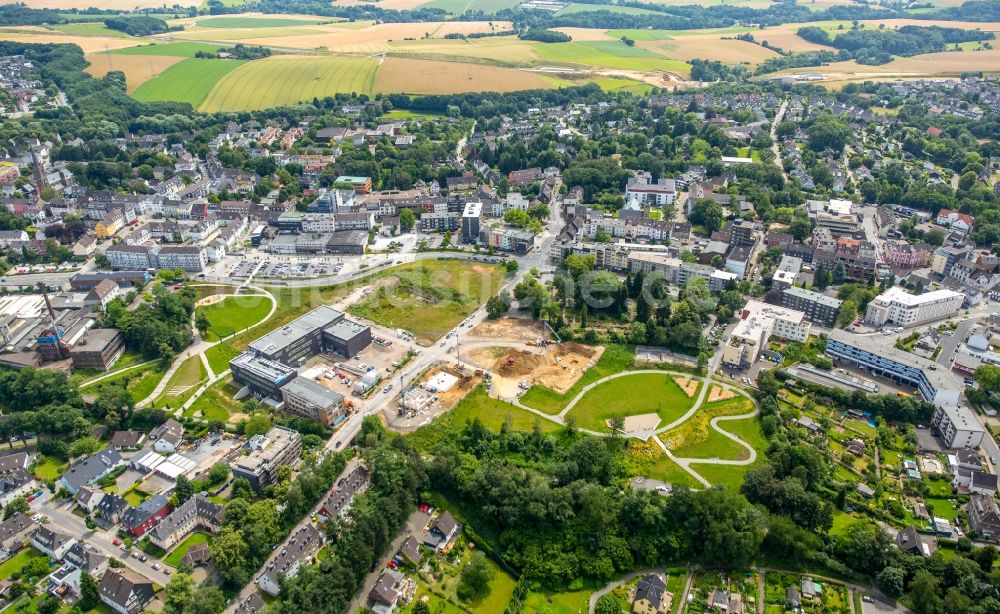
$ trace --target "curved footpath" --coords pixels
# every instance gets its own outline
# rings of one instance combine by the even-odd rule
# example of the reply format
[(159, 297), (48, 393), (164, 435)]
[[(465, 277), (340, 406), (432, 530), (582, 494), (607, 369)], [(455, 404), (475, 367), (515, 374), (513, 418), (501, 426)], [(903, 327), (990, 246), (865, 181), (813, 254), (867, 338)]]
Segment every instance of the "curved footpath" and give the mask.
[[(710, 487), (711, 483), (691, 468), (691, 464), (706, 464), (740, 466), (750, 465), (756, 461), (758, 456), (757, 451), (747, 442), (720, 427), (719, 422), (742, 420), (756, 417), (760, 411), (758, 402), (743, 389), (724, 382), (712, 382), (710, 377), (693, 376), (689, 373), (656, 369), (647, 369), (622, 372), (606, 376), (583, 387), (577, 395), (557, 414), (549, 414), (526, 405), (518, 399), (500, 399), (552, 422), (564, 425), (566, 415), (589, 391), (602, 384), (615, 379), (632, 375), (651, 374), (660, 374), (686, 377), (699, 380), (701, 385), (696, 400), (684, 414), (668, 424), (649, 431), (642, 431), (626, 434), (626, 436), (646, 441), (652, 437), (668, 457), (703, 485)], [(747, 450), (749, 454), (747, 459), (731, 460), (677, 457), (672, 454), (657, 435), (678, 427), (692, 417), (701, 409), (710, 388), (713, 384), (742, 396), (752, 402), (754, 408), (748, 413), (731, 416), (717, 416), (710, 421), (710, 427), (714, 430)], [(582, 432), (599, 437), (612, 437), (611, 433), (579, 429)]]
[[(271, 309), (264, 318), (244, 329), (221, 338), (217, 341), (211, 342), (202, 340), (194, 324), (196, 312), (192, 313), (192, 326), (195, 336), (195, 342), (183, 352), (176, 357), (155, 388), (146, 398), (139, 401), (135, 404), (136, 408), (142, 408), (152, 403), (163, 393), (171, 378), (184, 361), (194, 356), (199, 356), (209, 375), (207, 383), (199, 387), (193, 396), (177, 411), (181, 412), (188, 407), (210, 386), (230, 373), (228, 369), (221, 374), (214, 374), (208, 363), (205, 353), (208, 349), (266, 323), (275, 315), (278, 306), (277, 299), (268, 291), (260, 287), (247, 286), (255, 292), (226, 295), (226, 297), (242, 297), (263, 296), (268, 298), (271, 302)], [(220, 285), (216, 283), (194, 284), (195, 287)], [(208, 298), (204, 297), (200, 302)]]

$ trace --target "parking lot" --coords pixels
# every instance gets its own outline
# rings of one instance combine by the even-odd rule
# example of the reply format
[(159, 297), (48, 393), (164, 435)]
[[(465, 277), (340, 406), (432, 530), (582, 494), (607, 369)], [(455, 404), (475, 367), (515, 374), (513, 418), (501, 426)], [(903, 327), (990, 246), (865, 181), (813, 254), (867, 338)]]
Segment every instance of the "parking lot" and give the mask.
[(272, 278), (307, 278), (340, 273), (344, 265), (342, 258), (330, 259), (317, 258), (309, 259), (287, 257), (285, 258), (240, 259), (228, 269), (228, 276), (235, 278), (247, 278), (259, 266), (256, 276)]
[(402, 366), (412, 346), (407, 341), (394, 337), (390, 337), (383, 331), (373, 329), (373, 342), (355, 357), (346, 361), (329, 356), (317, 356), (307, 362), (306, 368), (300, 373), (305, 377), (312, 379), (329, 389), (340, 394), (349, 399), (354, 398), (356, 406), (358, 402), (355, 392), (355, 385), (364, 373), (375, 369), (381, 378), (375, 388), (384, 388), (388, 386), (399, 387), (398, 378), (394, 377)]

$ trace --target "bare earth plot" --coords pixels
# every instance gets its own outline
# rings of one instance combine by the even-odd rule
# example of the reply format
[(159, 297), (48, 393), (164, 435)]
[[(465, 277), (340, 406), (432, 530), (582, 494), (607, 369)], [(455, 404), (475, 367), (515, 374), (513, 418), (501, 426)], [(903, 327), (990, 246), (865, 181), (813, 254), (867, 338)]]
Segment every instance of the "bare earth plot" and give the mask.
[(341, 51), (372, 53), (386, 49), (394, 55), (418, 55), (441, 56), (435, 59), (461, 60), (467, 58), (509, 64), (537, 64), (542, 58), (531, 43), (512, 36), (460, 40), (435, 38), (431, 39), (395, 41), (384, 45), (370, 43), (364, 46), (340, 47)]
[(86, 60), (91, 64), (85, 71), (96, 77), (101, 77), (111, 71), (123, 71), (126, 77), (127, 91), (131, 94), (143, 83), (157, 76), (171, 66), (185, 59), (185, 57), (167, 56), (116, 55), (112, 54), (93, 53), (86, 56)]
[(379, 68), (376, 74), (375, 92), (394, 92), (414, 94), (447, 94), (473, 91), (492, 92), (505, 92), (529, 89), (547, 89), (553, 87), (551, 83), (540, 75), (515, 69), (477, 64), (389, 57)]

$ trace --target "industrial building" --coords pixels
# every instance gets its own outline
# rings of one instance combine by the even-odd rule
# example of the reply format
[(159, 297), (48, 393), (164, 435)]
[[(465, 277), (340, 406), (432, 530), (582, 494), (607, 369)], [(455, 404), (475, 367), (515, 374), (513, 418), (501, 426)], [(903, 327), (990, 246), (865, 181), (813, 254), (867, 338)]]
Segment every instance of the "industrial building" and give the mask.
[(281, 328), (267, 334), (251, 343), (250, 350), (256, 354), (270, 360), (297, 367), (310, 358), (326, 351), (335, 353), (346, 358), (351, 358), (368, 346), (371, 341), (371, 332), (369, 327), (355, 323), (346, 319), (345, 314), (328, 306), (320, 306)]
[(731, 334), (723, 353), (723, 363), (740, 368), (745, 368), (757, 360), (761, 350), (765, 348), (771, 336), (802, 343), (808, 339), (811, 325), (806, 319), (803, 312), (767, 304), (750, 299), (738, 315), (740, 321)]
[(254, 489), (260, 490), (273, 482), (280, 466), (294, 464), (298, 459), (302, 448), (301, 437), (297, 431), (279, 426), (274, 426), (264, 435), (255, 435), (247, 443), (248, 454), (238, 457), (231, 467), (234, 478), (246, 478)]
[(825, 353), (834, 359), (847, 362), (871, 373), (916, 388), (924, 400), (940, 407), (945, 405), (958, 406), (961, 391), (954, 377), (949, 374), (946, 369), (935, 362), (895, 348), (879, 337), (852, 334), (839, 329), (833, 329), (828, 335)]
[(917, 295), (911, 294), (901, 287), (895, 286), (875, 297), (868, 305), (864, 321), (870, 326), (879, 327), (888, 324), (899, 326), (910, 327), (937, 320), (943, 319), (955, 314), (961, 309), (965, 296), (960, 293), (944, 289)]
[(125, 350), (124, 337), (118, 329), (89, 329), (83, 335), (70, 350), (70, 355), (75, 369), (92, 369), (106, 371), (121, 357)]

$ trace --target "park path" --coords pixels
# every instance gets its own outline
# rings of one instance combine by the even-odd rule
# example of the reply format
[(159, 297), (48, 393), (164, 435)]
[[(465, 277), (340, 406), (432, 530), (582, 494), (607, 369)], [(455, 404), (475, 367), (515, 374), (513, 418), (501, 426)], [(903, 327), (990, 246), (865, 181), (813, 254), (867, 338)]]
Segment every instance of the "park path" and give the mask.
[(147, 366), (155, 363), (157, 360), (150, 360), (131, 365), (124, 368), (109, 372), (85, 381), (81, 382), (78, 387), (82, 389), (118, 375), (124, 372)]
[[(270, 292), (255, 286), (248, 286), (255, 292), (242, 294), (225, 295), (225, 298), (238, 296), (243, 297), (263, 296), (268, 298), (271, 302), (271, 308), (266, 316), (259, 321), (241, 330), (221, 338), (217, 341), (206, 341), (202, 339), (194, 324), (195, 313), (192, 313), (192, 327), (196, 342), (176, 357), (155, 388), (146, 398), (137, 402), (135, 406), (141, 408), (153, 403), (165, 391), (170, 380), (184, 361), (198, 355), (208, 374), (208, 384), (201, 386), (196, 392), (184, 405), (182, 409), (190, 406), (207, 388), (229, 373), (228, 369), (222, 374), (216, 375), (210, 365), (205, 354), (207, 350), (234, 337), (268, 322), (276, 313), (278, 305), (277, 300)], [(214, 283), (210, 284), (195, 284), (195, 287), (204, 286), (218, 286), (223, 284)]]

